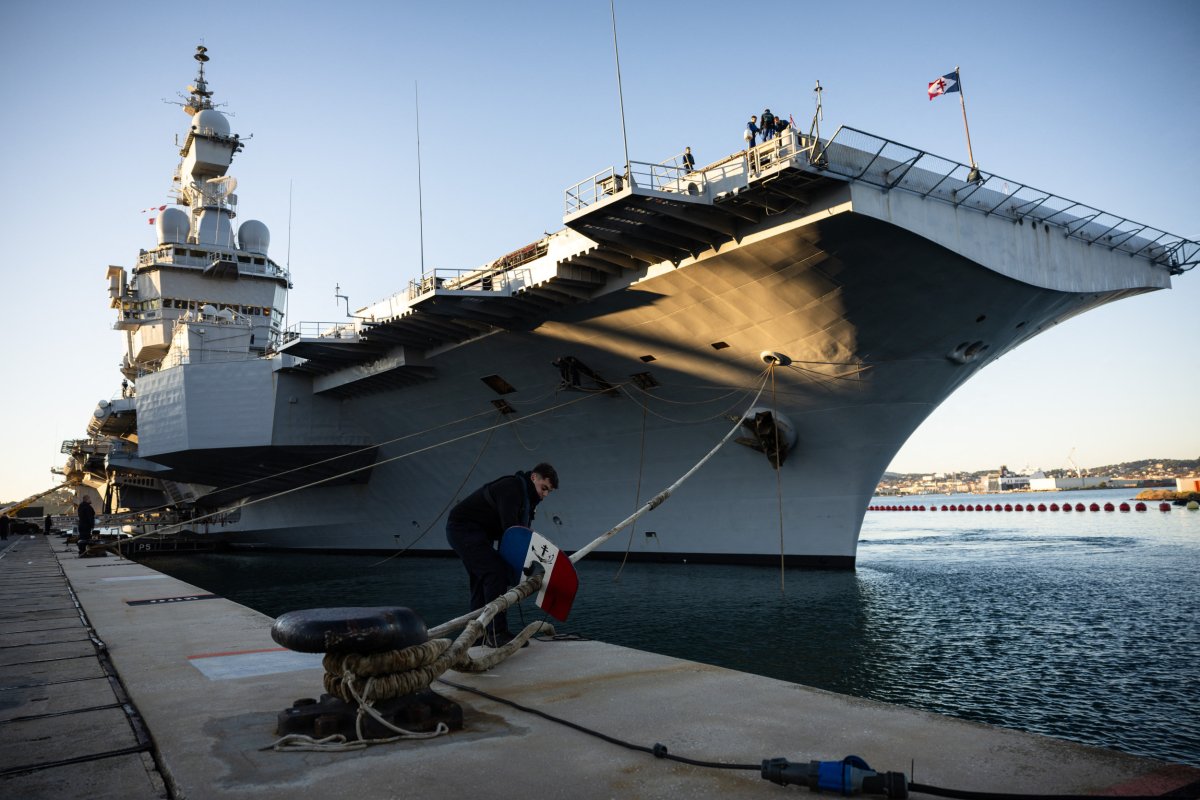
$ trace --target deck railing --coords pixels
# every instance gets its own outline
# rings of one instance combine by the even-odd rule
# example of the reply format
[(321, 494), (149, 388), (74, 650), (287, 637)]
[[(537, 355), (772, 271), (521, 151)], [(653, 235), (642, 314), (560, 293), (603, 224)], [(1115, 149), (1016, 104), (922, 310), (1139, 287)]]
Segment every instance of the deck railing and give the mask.
[(336, 339), (351, 342), (358, 341), (360, 337), (358, 328), (355, 323), (341, 322), (297, 322), (283, 331), (282, 340), (284, 344), (299, 338), (314, 339)]
[(972, 175), (972, 167), (843, 125), (815, 151), (812, 160), (813, 166), (823, 172), (889, 190), (898, 189), (988, 215), (999, 215), (1022, 223), (1027, 220), (1059, 228), (1065, 236), (1145, 258), (1178, 274), (1191, 269), (1200, 259), (1200, 243), (1095, 208), (998, 175), (986, 174)]
[(676, 162), (677, 157), (660, 163), (630, 161), (628, 171), (610, 167), (568, 188), (565, 193), (565, 214), (570, 215), (586, 208), (605, 198), (623, 192), (628, 185), (659, 192), (693, 195), (704, 195), (707, 190), (707, 178), (703, 170), (690, 171)]
[(825, 141), (790, 130), (747, 150), (690, 173), (679, 166), (679, 157), (657, 164), (633, 161), (623, 171), (611, 166), (565, 190), (565, 213), (568, 217), (632, 186), (655, 191), (701, 194), (748, 186), (764, 172), (784, 166), (869, 184), (887, 190), (898, 189), (988, 215), (1000, 215), (1021, 223), (1027, 220), (1060, 229), (1065, 236), (1148, 259), (1176, 274), (1192, 269), (1200, 260), (1200, 243), (997, 175), (980, 173), (975, 168), (844, 125)]

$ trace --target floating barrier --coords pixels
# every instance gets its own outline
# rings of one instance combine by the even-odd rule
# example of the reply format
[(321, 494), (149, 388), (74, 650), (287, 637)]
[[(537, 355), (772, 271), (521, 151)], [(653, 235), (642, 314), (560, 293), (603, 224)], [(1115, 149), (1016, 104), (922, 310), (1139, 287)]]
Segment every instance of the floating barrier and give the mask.
[[(1149, 510), (1145, 502), (1137, 502), (1132, 508), (1128, 502), (1121, 502), (1117, 507), (1111, 502), (1105, 502), (1102, 507), (1098, 502), (1093, 502), (1086, 506), (1081, 501), (1074, 504), (1067, 502), (1060, 505), (1053, 501), (1048, 507), (1045, 503), (1033, 504), (1011, 503), (999, 504), (944, 504), (940, 506), (934, 505), (871, 505), (866, 508), (870, 511), (926, 511), (935, 512), (939, 511), (996, 512), (1035, 512), (1056, 512), (1115, 511), (1128, 512), (1132, 510), (1143, 512)], [(1200, 510), (1200, 503), (1192, 499), (1186, 506), (1188, 510)], [(1157, 508), (1163, 512), (1170, 512), (1172, 503), (1161, 502)]]

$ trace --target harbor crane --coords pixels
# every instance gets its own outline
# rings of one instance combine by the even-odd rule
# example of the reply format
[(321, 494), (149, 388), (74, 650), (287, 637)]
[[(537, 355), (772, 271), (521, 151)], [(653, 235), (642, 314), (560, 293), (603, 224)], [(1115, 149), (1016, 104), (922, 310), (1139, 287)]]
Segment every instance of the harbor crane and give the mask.
[(1071, 464), (1077, 478), (1082, 478), (1086, 476), (1080, 469), (1075, 461), (1074, 462), (1073, 456), (1077, 448), (1073, 447), (1067, 457), (1068, 462)]
[(11, 504), (0, 509), (0, 514), (15, 514), (35, 501), (62, 488), (72, 485), (68, 482), (66, 482), (30, 496), (18, 502)]

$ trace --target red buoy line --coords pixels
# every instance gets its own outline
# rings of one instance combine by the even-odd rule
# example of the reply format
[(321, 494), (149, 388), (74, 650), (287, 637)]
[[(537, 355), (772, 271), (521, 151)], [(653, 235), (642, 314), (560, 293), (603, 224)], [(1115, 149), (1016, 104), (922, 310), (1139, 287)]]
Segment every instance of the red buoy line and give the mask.
[[(1048, 505), (1039, 502), (1035, 507), (1034, 503), (977, 504), (953, 504), (931, 505), (927, 509), (925, 505), (869, 505), (867, 511), (920, 511), (1001, 512), (1083, 512), (1087, 511), (1094, 512), (1135, 511), (1144, 512), (1149, 509), (1145, 502), (1138, 501), (1131, 507), (1128, 502), (1121, 502), (1117, 507), (1111, 502), (1104, 503), (1103, 507), (1098, 503), (1094, 502), (1086, 506), (1081, 502), (1059, 504), (1055, 501)], [(1162, 512), (1168, 512), (1173, 508), (1169, 502), (1160, 502), (1157, 509)]]

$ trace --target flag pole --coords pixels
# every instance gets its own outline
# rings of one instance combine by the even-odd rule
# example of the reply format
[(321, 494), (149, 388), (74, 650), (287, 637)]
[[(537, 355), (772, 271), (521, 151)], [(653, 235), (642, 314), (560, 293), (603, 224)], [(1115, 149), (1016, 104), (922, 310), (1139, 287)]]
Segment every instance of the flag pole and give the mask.
[(960, 69), (956, 64), (955, 75), (958, 92), (960, 96), (960, 103), (962, 110), (969, 159), (971, 167), (967, 179), (968, 183), (978, 181), (981, 177), (976, 163), (974, 159), (969, 132), (969, 128), (965, 106), (965, 92), (964, 92), (961, 79)]

